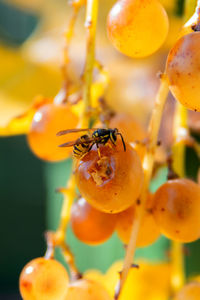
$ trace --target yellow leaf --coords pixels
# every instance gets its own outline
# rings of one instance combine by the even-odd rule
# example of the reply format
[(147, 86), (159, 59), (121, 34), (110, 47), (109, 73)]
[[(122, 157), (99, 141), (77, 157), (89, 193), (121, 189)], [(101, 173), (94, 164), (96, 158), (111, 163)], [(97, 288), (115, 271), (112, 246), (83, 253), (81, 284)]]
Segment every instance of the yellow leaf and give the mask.
[[(40, 96), (36, 97), (34, 102), (32, 106), (24, 113), (15, 117), (14, 117), (10, 120), (6, 126), (4, 126), (0, 127), (0, 136), (8, 136), (13, 135), (26, 134), (29, 132), (33, 117), (37, 109), (41, 106), (47, 103), (52, 102), (52, 99), (41, 97), (43, 96)], [(12, 101), (11, 100), (11, 105), (13, 105)], [(0, 94), (0, 98), (1, 100), (1, 96)]]

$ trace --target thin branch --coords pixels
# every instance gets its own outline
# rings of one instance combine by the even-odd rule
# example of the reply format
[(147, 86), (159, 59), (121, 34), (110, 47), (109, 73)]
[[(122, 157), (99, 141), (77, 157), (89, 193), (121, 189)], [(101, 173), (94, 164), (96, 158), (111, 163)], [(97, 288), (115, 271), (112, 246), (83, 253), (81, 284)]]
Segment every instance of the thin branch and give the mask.
[(133, 223), (131, 235), (130, 240), (128, 245), (123, 268), (121, 276), (121, 280), (119, 282), (117, 289), (117, 294), (114, 299), (118, 299), (127, 278), (130, 267), (131, 267), (136, 248), (136, 243), (139, 229), (141, 221), (145, 208), (149, 185), (153, 169), (154, 163), (155, 152), (157, 145), (158, 135), (162, 116), (163, 110), (166, 100), (168, 93), (168, 84), (167, 79), (165, 74), (161, 76), (161, 83), (156, 99), (154, 108), (149, 126), (149, 142), (146, 154), (144, 158), (143, 164), (144, 174), (144, 182), (140, 198), (142, 204), (137, 208), (138, 210), (137, 217)]

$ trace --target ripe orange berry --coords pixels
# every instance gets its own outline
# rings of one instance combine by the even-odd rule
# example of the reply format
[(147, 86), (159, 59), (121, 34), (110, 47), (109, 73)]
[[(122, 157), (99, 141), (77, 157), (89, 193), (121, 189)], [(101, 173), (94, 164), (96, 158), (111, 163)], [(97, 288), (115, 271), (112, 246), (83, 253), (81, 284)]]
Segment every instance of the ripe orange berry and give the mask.
[(174, 300), (199, 300), (200, 298), (200, 283), (198, 282), (191, 282), (183, 287), (178, 293), (175, 297)]
[(111, 298), (103, 286), (102, 286), (98, 283), (97, 282), (86, 279), (82, 279), (71, 283), (69, 285), (68, 291), (65, 300), (111, 300)]
[(116, 221), (116, 215), (107, 214), (95, 209), (83, 198), (82, 198), (73, 204), (71, 211), (71, 215), (70, 217), (72, 229), (77, 238), (81, 241), (87, 244), (94, 245), (100, 244), (107, 240), (111, 236), (115, 229)]
[(143, 126), (133, 117), (131, 115), (124, 113), (118, 113), (113, 117), (112, 117), (109, 123), (109, 127), (112, 128), (118, 128), (119, 132), (121, 132), (124, 138), (127, 143), (132, 143), (136, 141), (140, 141), (146, 138), (147, 137), (147, 133)]
[(110, 143), (105, 146), (101, 145), (99, 148), (101, 157), (100, 158), (96, 147), (94, 146), (92, 150), (83, 157), (78, 163), (75, 172), (77, 185), (82, 196), (95, 208), (108, 213), (116, 213), (124, 210), (134, 204), (141, 191), (143, 180), (143, 172), (140, 159), (135, 151), (128, 145), (126, 145), (127, 148), (125, 152), (121, 140), (118, 140), (116, 147), (110, 144)]
[(46, 259), (42, 257), (31, 260), (25, 267), (24, 267), (20, 275), (19, 283), (20, 291), (23, 300), (64, 300), (67, 292), (69, 279), (67, 272), (63, 266), (57, 261), (53, 259)]
[(143, 159), (145, 152), (145, 145), (142, 141), (147, 137), (147, 133), (141, 124), (135, 119), (132, 116), (125, 113), (118, 113), (110, 120), (109, 125), (110, 128), (118, 128), (119, 132), (121, 132), (123, 136), (125, 141), (128, 143), (131, 143), (140, 142), (135, 144), (134, 148), (138, 154), (141, 159)]
[(169, 180), (159, 188), (156, 192), (154, 196), (153, 212), (156, 222), (159, 227), (160, 231), (170, 239), (186, 243), (194, 241), (198, 239), (200, 235), (200, 186), (194, 182), (190, 180), (186, 179), (178, 179), (174, 180)]
[[(158, 227), (151, 212), (147, 211), (145, 211), (144, 215), (141, 222), (140, 228), (138, 234), (137, 243), (137, 247), (145, 247), (150, 245), (156, 241), (159, 237), (160, 236), (160, 232)], [(133, 222), (136, 217), (136, 213), (135, 206), (131, 207), (125, 211), (117, 215), (117, 221), (116, 230), (119, 237), (122, 241), (123, 243), (127, 244), (129, 243), (132, 227)]]
[(41, 159), (49, 161), (57, 161), (65, 159), (68, 157), (72, 150), (71, 148), (61, 148), (57, 146), (71, 140), (75, 140), (78, 136), (75, 134), (70, 134), (59, 137), (56, 136), (56, 133), (64, 129), (71, 128), (75, 128), (78, 123), (78, 119), (76, 115), (72, 111), (69, 105), (58, 105), (51, 103), (53, 104), (47, 104), (41, 107), (34, 115), (32, 123), (30, 132), (27, 137), (29, 145), (34, 154)]
[(200, 103), (199, 99), (200, 89), (199, 80), (200, 82), (200, 71), (199, 73), (200, 65), (200, 32), (194, 32), (189, 34), (182, 36), (171, 50), (168, 56), (166, 67), (166, 71), (169, 81), (170, 89), (175, 98), (184, 105), (188, 109), (200, 111)]
[(124, 54), (131, 57), (144, 57), (150, 55), (159, 49), (165, 40), (167, 35), (169, 26), (168, 22), (168, 18), (165, 10), (158, 0), (119, 0), (112, 8), (108, 16), (107, 27), (108, 35), (115, 48)]
[[(137, 261), (140, 269), (130, 268), (127, 279), (122, 290), (119, 300), (169, 300), (168, 295), (170, 288), (170, 277), (171, 269), (169, 263), (152, 263), (145, 261)], [(123, 267), (123, 261), (118, 261), (112, 265), (104, 276), (104, 284), (112, 297), (113, 300), (114, 296), (115, 290), (117, 284), (119, 280), (119, 272), (121, 272)]]

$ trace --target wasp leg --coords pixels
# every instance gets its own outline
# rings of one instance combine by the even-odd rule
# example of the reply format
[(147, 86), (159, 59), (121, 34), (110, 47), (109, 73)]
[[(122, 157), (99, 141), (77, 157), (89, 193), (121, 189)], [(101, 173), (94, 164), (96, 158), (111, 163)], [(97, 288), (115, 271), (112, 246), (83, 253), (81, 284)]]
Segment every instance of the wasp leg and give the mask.
[(99, 145), (100, 144), (96, 143), (98, 154), (98, 155), (101, 160), (101, 155)]
[(120, 135), (122, 142), (124, 150), (125, 151), (126, 151), (126, 147), (123, 137), (121, 133), (116, 134), (119, 135)]
[[(105, 144), (107, 145), (112, 149), (113, 148), (111, 144), (108, 142)], [(112, 143), (115, 147), (117, 145), (112, 142)]]

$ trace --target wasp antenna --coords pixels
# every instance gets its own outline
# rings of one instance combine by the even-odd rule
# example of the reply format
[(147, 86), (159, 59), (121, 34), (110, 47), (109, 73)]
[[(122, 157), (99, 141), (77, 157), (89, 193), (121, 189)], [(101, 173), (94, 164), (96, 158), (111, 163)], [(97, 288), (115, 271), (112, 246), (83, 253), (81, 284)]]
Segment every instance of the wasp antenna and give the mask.
[(126, 151), (126, 147), (122, 134), (119, 132), (118, 131), (117, 135), (120, 135), (123, 145), (124, 149), (124, 151)]

